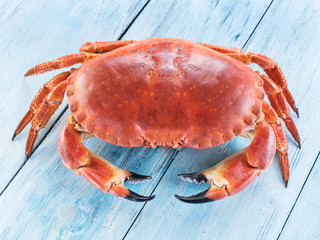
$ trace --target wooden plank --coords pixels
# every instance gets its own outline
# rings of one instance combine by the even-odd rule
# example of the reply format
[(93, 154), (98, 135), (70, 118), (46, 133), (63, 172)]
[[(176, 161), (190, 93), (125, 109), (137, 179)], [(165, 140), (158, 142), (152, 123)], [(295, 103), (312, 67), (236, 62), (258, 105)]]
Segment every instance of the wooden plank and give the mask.
[(287, 221), (285, 226), (278, 239), (320, 239), (320, 229), (319, 225), (320, 213), (320, 196), (318, 191), (318, 187), (320, 184), (320, 167), (319, 154), (318, 157), (307, 180), (288, 220)]
[[(289, 155), (291, 166), (291, 177), (288, 188), (285, 189), (277, 161), (259, 176), (247, 189), (235, 196), (209, 204), (193, 205), (182, 203), (175, 199), (172, 194), (189, 195), (199, 192), (208, 187), (183, 182), (175, 176), (179, 173), (192, 172), (207, 168), (219, 161), (244, 145), (243, 140), (237, 139), (230, 143), (216, 148), (205, 150), (199, 150), (185, 149), (178, 154), (155, 191), (158, 197), (154, 200), (156, 205), (146, 205), (129, 232), (125, 239), (188, 239), (276, 239), (291, 210), (318, 153), (320, 143), (318, 121), (320, 116), (319, 105), (320, 97), (318, 93), (320, 88), (318, 63), (320, 59), (319, 41), (320, 35), (319, 23), (320, 13), (319, 4), (315, 1), (309, 0), (302, 6), (300, 1), (279, 1), (275, 0), (262, 20), (247, 46), (245, 50), (261, 53), (273, 58), (279, 63), (288, 79), (289, 88), (297, 100), (301, 118), (294, 118), (302, 138), (302, 150), (298, 149), (290, 136), (289, 139)], [(301, 218), (295, 217), (292, 221), (292, 226), (284, 234), (284, 239), (298, 238), (289, 232), (293, 227), (299, 225), (297, 231), (302, 230), (300, 220), (306, 218), (301, 207), (296, 214)], [(313, 225), (308, 228), (308, 236), (315, 236), (318, 232), (318, 225)], [(305, 206), (306, 201), (314, 201), (314, 194), (302, 198), (300, 204)], [(316, 171), (310, 175), (314, 182), (318, 182), (318, 175)], [(317, 224), (317, 220), (307, 220), (311, 224)], [(319, 216), (315, 212), (310, 217)]]
[[(68, 112), (60, 120), (41, 145), (12, 182), (0, 198), (0, 212), (4, 212), (0, 225), (0, 236), (6, 238), (13, 238), (27, 235), (36, 238), (54, 238), (58, 237), (65, 238), (99, 239), (103, 238), (116, 239), (123, 237), (143, 205), (129, 202), (106, 194), (101, 193), (63, 166), (58, 155), (56, 143), (60, 131), (65, 123)], [(247, 38), (264, 12), (270, 1), (261, 1), (257, 3), (250, 1), (236, 4), (221, 1), (216, 7), (208, 8), (212, 2), (208, 0), (196, 8), (191, 0), (184, 5), (179, 2), (163, 2), (160, 8), (155, 6), (144, 9), (148, 11), (142, 21), (134, 24), (126, 37), (134, 39), (147, 37), (168, 36), (181, 29), (182, 33), (174, 36), (191, 39), (198, 34), (200, 26), (203, 31), (208, 28), (213, 29), (206, 32), (206, 36), (199, 40), (208, 41), (213, 35), (218, 37), (225, 36), (225, 40), (233, 38), (238, 45), (243, 45)], [(131, 188), (136, 191), (143, 194), (150, 194), (155, 187), (175, 156), (175, 151), (169, 148), (146, 149), (148, 148), (124, 149), (92, 139), (87, 144), (91, 149), (109, 159), (118, 166), (143, 174), (152, 174), (153, 180)], [(164, 29), (152, 35), (143, 34), (156, 24), (163, 26), (168, 25), (166, 30)], [(247, 30), (234, 39), (243, 24)], [(246, 14), (237, 14), (241, 8), (247, 8)], [(151, 204), (154, 209), (158, 201), (154, 200), (145, 205)], [(226, 23), (215, 21), (223, 15)], [(161, 15), (165, 15), (163, 24), (159, 23), (162, 19)], [(189, 20), (194, 18), (199, 18), (198, 22)], [(224, 24), (228, 24), (228, 36)], [(230, 8), (235, 8), (234, 11), (225, 12)], [(180, 19), (174, 23), (173, 18)], [(183, 29), (190, 28), (186, 33)], [(153, 24), (148, 23), (152, 20)]]
[[(1, 127), (0, 132), (1, 137), (0, 152), (0, 194), (25, 161), (24, 151), (28, 130), (21, 133), (14, 142), (10, 141), (15, 128), (28, 109), (32, 99), (41, 86), (60, 71), (55, 71), (47, 74), (23, 79), (23, 76), (27, 69), (38, 63), (54, 59), (66, 54), (78, 51), (81, 44), (93, 39), (100, 40), (110, 39), (115, 40), (121, 35), (147, 1), (148, 0), (116, 1), (110, 0), (106, 1), (98, 0), (90, 1), (90, 5), (87, 1), (57, 1), (53, 3), (46, 1), (34, 0), (30, 1), (0, 1), (0, 26), (1, 30), (0, 47), (0, 69), (1, 73), (0, 94), (0, 107), (2, 115), (0, 122)], [(67, 105), (65, 101), (45, 129), (41, 131), (35, 145), (39, 144), (59, 115)]]
[(146, 8), (142, 15), (137, 20), (133, 27), (130, 28), (123, 39), (139, 39), (159, 37), (163, 37), (184, 38), (192, 41), (212, 43), (217, 45), (232, 46), (242, 46), (249, 37), (258, 22), (269, 5), (272, 0), (264, 0), (257, 3), (247, 0), (240, 3), (235, 1), (211, 1), (207, 0), (200, 2), (188, 0), (186, 1), (164, 0), (166, 1), (152, 1)]
[[(27, 236), (31, 239), (52, 239), (63, 238), (101, 239), (105, 238), (112, 239), (120, 239), (143, 205), (143, 203), (137, 203), (103, 193), (96, 189), (81, 177), (64, 167), (59, 156), (56, 142), (60, 131), (65, 124), (70, 113), (69, 109), (59, 121), (47, 138), (42, 142), (42, 147), (37, 150), (2, 195), (0, 199), (0, 239), (18, 239), (22, 236)], [(118, 166), (138, 173), (152, 176), (154, 180), (135, 185), (126, 185), (133, 191), (150, 195), (174, 156), (176, 151), (170, 148), (165, 149), (160, 147), (153, 149), (143, 147), (137, 148), (125, 148), (106, 143), (95, 138), (86, 141), (86, 146)]]

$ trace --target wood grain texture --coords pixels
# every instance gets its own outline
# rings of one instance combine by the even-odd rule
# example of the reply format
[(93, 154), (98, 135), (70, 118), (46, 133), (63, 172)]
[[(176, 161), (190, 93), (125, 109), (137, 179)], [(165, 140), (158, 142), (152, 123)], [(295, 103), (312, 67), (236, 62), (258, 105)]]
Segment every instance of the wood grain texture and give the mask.
[[(39, 63), (54, 59), (63, 55), (79, 51), (81, 44), (93, 39), (98, 40), (110, 39), (115, 40), (120, 36), (145, 4), (147, 0), (141, 1), (137, 0), (127, 1), (108, 1), (96, 0), (88, 2), (84, 1), (43, 1), (33, 0), (31, 1), (0, 1), (0, 26), (1, 30), (0, 47), (0, 69), (2, 77), (0, 85), (0, 106), (2, 118), (0, 120), (1, 125), (0, 134), (2, 136), (0, 156), (0, 193), (23, 164), (25, 160), (24, 151), (26, 139), (28, 135), (29, 126), (11, 143), (11, 137), (17, 125), (27, 111), (34, 96), (44, 83), (61, 71), (56, 71), (46, 74), (23, 79), (25, 71)], [(50, 121), (45, 129), (41, 131), (35, 145), (37, 147), (59, 115), (67, 106), (66, 100)]]
[[(58, 134), (65, 123), (68, 112), (61, 119), (3, 194), (0, 200), (0, 211), (6, 213), (3, 217), (3, 227), (0, 231), (0, 236), (4, 237), (13, 238), (23, 235), (30, 235), (36, 239), (41, 237), (71, 239), (69, 238), (100, 239), (106, 236), (111, 239), (118, 239), (124, 236), (141, 209), (143, 205), (131, 203), (99, 192), (72, 172), (66, 169), (60, 161), (56, 146)], [(221, 3), (213, 13), (208, 8), (210, 1), (205, 2), (203, 6), (195, 8), (191, 1), (185, 6), (186, 11), (181, 11), (183, 4), (177, 4), (174, 11), (163, 20), (165, 25), (171, 25), (177, 27), (181, 25), (181, 34), (175, 33), (175, 37), (191, 38), (197, 34), (201, 25), (201, 32), (208, 28), (213, 30), (206, 32), (208, 39), (204, 37), (197, 39), (209, 42), (213, 32), (217, 37), (225, 36), (225, 41), (234, 36), (242, 25), (246, 26), (249, 32), (252, 31), (268, 5), (269, 1), (254, 3), (246, 2), (239, 6), (227, 2)], [(171, 149), (150, 149), (132, 150), (106, 145), (96, 140), (92, 140), (97, 142), (92, 145), (88, 144), (93, 150), (110, 159), (118, 166), (143, 174), (151, 174), (154, 178), (140, 187), (132, 189), (142, 194), (149, 194), (159, 181), (161, 176), (169, 165), (176, 152)], [(156, 35), (143, 35), (143, 29), (148, 30), (152, 25), (144, 29), (145, 21), (151, 21), (145, 18), (142, 22), (133, 25), (128, 38), (136, 39), (148, 37), (156, 37)], [(221, 29), (222, 22), (215, 26), (216, 20), (222, 16), (228, 21), (230, 36), (225, 35), (225, 29)], [(235, 7), (238, 12), (241, 8), (247, 7), (247, 14), (239, 16), (236, 11), (232, 14), (225, 13), (226, 9)], [(190, 21), (186, 14), (193, 14), (194, 18), (202, 16), (206, 12), (207, 16), (201, 18), (197, 21)], [(243, 45), (247, 38), (240, 35), (236, 40), (238, 44)], [(172, 190), (177, 191), (175, 187), (177, 182), (181, 183), (175, 176), (169, 181), (173, 183)], [(150, 8), (151, 13), (147, 13), (148, 17), (154, 15), (158, 12), (158, 8)], [(176, 18), (180, 19), (173, 25), (165, 20)], [(127, 155), (126, 165), (122, 164), (121, 156)], [(165, 9), (170, 11), (175, 3), (171, 2)], [(183, 33), (182, 29), (189, 27), (193, 30)], [(154, 200), (146, 205), (151, 204), (154, 210), (157, 202), (153, 203)], [(155, 15), (153, 22), (159, 22), (159, 18)], [(142, 154), (142, 159), (150, 159), (143, 162), (138, 161)], [(168, 27), (168, 35), (173, 36), (173, 30), (170, 34)], [(173, 200), (172, 193), (167, 199)], [(167, 32), (158, 32), (165, 36)], [(143, 157), (145, 151), (150, 153)], [(145, 173), (144, 169), (149, 169)], [(150, 161), (150, 164), (144, 163)], [(248, 37), (250, 33), (246, 33)]]
[(316, 240), (320, 239), (320, 226), (319, 222), (320, 216), (320, 196), (318, 191), (318, 187), (320, 184), (320, 164), (319, 155), (308, 177), (307, 181), (303, 187), (302, 191), (298, 198), (296, 203), (285, 226), (278, 239), (282, 240), (289, 239), (312, 239)]
[(207, 0), (199, 2), (190, 0), (182, 1), (167, 0), (163, 1), (151, 1), (132, 27), (128, 31), (123, 39), (141, 39), (159, 37), (170, 37), (187, 39), (193, 41), (211, 43), (216, 45), (229, 46), (237, 46), (242, 47), (252, 32), (272, 0), (265, 0), (257, 2), (251, 1), (243, 1), (239, 2), (231, 1), (213, 1)]
[[(0, 211), (2, 216), (0, 220), (0, 239), (18, 239), (24, 236), (28, 236), (32, 239), (118, 239), (122, 237), (144, 203), (136, 203), (101, 192), (92, 186), (87, 181), (70, 170), (64, 167), (58, 154), (57, 144), (53, 144), (57, 139), (60, 131), (66, 122), (70, 111), (68, 110), (41, 145), (42, 147), (38, 149), (15, 178), (0, 198)], [(175, 155), (176, 150), (160, 148), (153, 149), (144, 147), (138, 148), (124, 148), (106, 143), (95, 138), (92, 138), (86, 141), (86, 146), (111, 162), (122, 168), (138, 173), (153, 176), (152, 180), (137, 185), (127, 184), (129, 188), (138, 193), (150, 195), (153, 190)]]
[[(175, 176), (179, 173), (187, 173), (207, 168), (249, 143), (243, 139), (237, 138), (226, 144), (215, 148), (202, 150), (184, 149), (180, 152), (167, 148), (145, 148), (125, 149), (93, 139), (87, 141), (86, 146), (123, 168), (139, 173), (153, 176), (152, 180), (142, 184), (129, 187), (136, 192), (147, 195), (154, 191), (157, 197), (146, 205), (129, 202), (100, 192), (62, 165), (57, 149), (57, 138), (70, 112), (66, 112), (4, 192), (0, 198), (0, 239), (20, 239), (27, 236), (33, 239), (122, 239), (177, 239), (276, 239), (292, 208), (295, 215), (292, 223), (289, 217), (282, 236), (294, 236), (289, 233), (299, 219), (318, 216), (311, 212), (302, 216), (304, 203), (308, 199), (309, 183), (317, 183), (317, 173), (313, 174), (318, 165), (314, 167), (295, 207), (301, 206), (295, 214), (294, 203), (319, 151), (319, 130), (316, 126), (319, 118), (319, 97), (317, 93), (320, 86), (318, 64), (319, 60), (319, 7), (315, 0), (309, 0), (302, 6), (298, 0), (290, 1), (274, 0), (245, 49), (268, 55), (278, 61), (288, 79), (289, 88), (296, 98), (301, 115), (300, 119), (294, 118), (302, 136), (303, 149), (299, 151), (289, 137), (292, 173), (288, 190), (284, 187), (277, 162), (270, 167), (242, 193), (211, 204), (189, 205), (174, 199), (173, 194), (189, 195), (204, 190), (207, 184), (198, 185), (183, 182)], [(122, 3), (109, 2), (101, 7), (89, 6), (83, 2), (63, 3), (66, 12), (70, 11), (79, 17), (73, 21), (72, 14), (61, 19), (56, 29), (37, 30), (41, 33), (33, 34), (37, 29), (42, 29), (56, 21), (57, 14), (48, 22), (41, 11), (52, 9), (54, 3), (44, 3), (38, 8), (31, 4), (43, 18), (35, 17), (28, 30), (23, 29), (23, 20), (16, 24), (16, 28), (26, 32), (14, 45), (9, 45), (28, 58), (21, 58), (0, 46), (0, 51), (11, 60), (11, 64), (2, 69), (5, 79), (1, 94), (1, 111), (8, 112), (12, 119), (4, 118), (6, 131), (1, 134), (9, 137), (18, 121), (17, 113), (28, 107), (28, 101), (49, 75), (34, 77), (30, 83), (26, 82), (14, 93), (21, 72), (36, 63), (47, 60), (47, 56), (58, 56), (77, 50), (83, 41), (115, 39), (114, 32), (121, 33), (114, 27), (106, 28), (104, 23), (108, 12), (115, 20), (123, 21), (127, 12), (117, 5), (129, 7)], [(231, 46), (243, 46), (272, 1), (204, 1), (200, 4), (190, 1), (166, 1), (151, 1), (131, 27), (124, 38), (129, 39), (139, 39), (164, 36), (186, 38), (191, 40)], [(26, 136), (26, 132), (13, 144), (4, 140), (1, 153), (0, 173), (6, 176), (11, 174), (10, 157), (19, 163)], [(23, 5), (5, 3), (1, 11), (0, 26), (13, 14), (22, 10), (20, 19), (32, 10)], [(309, 236), (313, 236), (317, 231), (315, 227), (309, 227)], [(35, 49), (41, 52), (42, 60), (34, 53)], [(111, 14), (119, 9), (117, 17)], [(18, 59), (16, 65), (12, 64), (13, 59)], [(57, 35), (61, 27), (65, 31)], [(309, 224), (317, 224), (311, 219)], [(79, 31), (75, 34), (73, 27)], [(17, 33), (12, 29), (11, 35)], [(72, 36), (66, 35), (69, 30)], [(24, 41), (24, 35), (29, 39)], [(76, 47), (70, 47), (74, 42)], [(26, 88), (31, 92), (25, 93)], [(93, 35), (88, 36), (87, 31)]]
[[(244, 191), (237, 195), (210, 204), (197, 206), (179, 203), (171, 197), (175, 193), (183, 195), (190, 195), (200, 191), (199, 187), (194, 184), (178, 182), (171, 182), (178, 173), (197, 171), (209, 167), (230, 153), (234, 148), (238, 149), (242, 141), (229, 143), (229, 145), (203, 151), (187, 149), (178, 154), (155, 191), (158, 197), (155, 201), (159, 202), (157, 211), (150, 205), (146, 206), (137, 219), (128, 234), (126, 239), (158, 239), (166, 238), (171, 239), (276, 239), (291, 210), (318, 153), (320, 141), (318, 137), (320, 133), (318, 126), (320, 97), (317, 92), (320, 88), (319, 77), (319, 69), (317, 65), (319, 61), (319, 5), (314, 1), (307, 1), (302, 9), (300, 1), (274, 1), (247, 45), (246, 50), (261, 53), (273, 58), (279, 63), (288, 79), (289, 88), (296, 98), (301, 114), (301, 119), (294, 118), (302, 138), (302, 149), (299, 150), (291, 137), (289, 137), (289, 155), (291, 166), (291, 178), (289, 182), (289, 187), (285, 190), (277, 161), (260, 176)], [(316, 227), (312, 226), (308, 236), (313, 236)], [(300, 219), (309, 218), (314, 216), (299, 215)], [(152, 226), (147, 224), (153, 222)]]

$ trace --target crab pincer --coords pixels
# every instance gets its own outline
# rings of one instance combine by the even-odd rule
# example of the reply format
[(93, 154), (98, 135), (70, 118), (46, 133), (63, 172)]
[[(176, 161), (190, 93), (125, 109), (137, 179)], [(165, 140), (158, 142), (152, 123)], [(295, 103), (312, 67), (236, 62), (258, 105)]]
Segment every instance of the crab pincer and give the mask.
[(88, 133), (79, 131), (75, 127), (74, 121), (71, 116), (69, 122), (70, 123), (66, 124), (60, 135), (58, 144), (60, 155), (65, 166), (70, 169), (75, 171), (79, 175), (85, 178), (90, 183), (98, 189), (104, 192), (117, 196), (125, 198), (132, 201), (141, 202), (152, 200), (155, 196), (142, 196), (126, 188), (123, 183), (125, 182), (134, 183), (139, 183), (143, 181), (151, 179), (151, 177), (137, 174), (122, 169), (115, 166), (83, 145), (82, 141), (88, 137)]
[(175, 195), (179, 200), (190, 203), (203, 203), (222, 199), (230, 195), (233, 195), (241, 191), (245, 188), (265, 169), (271, 164), (276, 152), (276, 140), (274, 132), (269, 124), (263, 121), (255, 124), (256, 126), (256, 130), (253, 134), (253, 140), (250, 146), (239, 151), (233, 154), (214, 166), (206, 170), (200, 172), (189, 174), (180, 174), (179, 177), (183, 180), (199, 183), (204, 182), (210, 183), (210, 187), (203, 192), (192, 196), (186, 197)]

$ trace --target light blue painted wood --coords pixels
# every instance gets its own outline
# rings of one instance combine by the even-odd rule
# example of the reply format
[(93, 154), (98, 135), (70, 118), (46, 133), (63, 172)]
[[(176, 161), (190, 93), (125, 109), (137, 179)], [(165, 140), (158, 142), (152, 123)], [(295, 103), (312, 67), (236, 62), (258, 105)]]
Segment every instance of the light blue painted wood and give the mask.
[[(42, 85), (60, 71), (51, 72), (47, 74), (31, 77), (24, 79), (23, 76), (26, 70), (39, 63), (54, 59), (61, 56), (78, 51), (81, 44), (93, 39), (98, 40), (108, 39), (115, 40), (120, 36), (146, 2), (137, 0), (127, 1), (105, 1), (99, 0), (89, 1), (45, 1), (34, 0), (30, 1), (0, 1), (0, 27), (1, 31), (0, 44), (0, 70), (1, 74), (0, 91), (0, 107), (1, 115), (0, 122), (1, 126), (0, 131), (1, 139), (0, 150), (0, 193), (24, 163), (24, 151), (28, 130), (21, 133), (13, 143), (11, 137), (15, 128), (28, 109), (32, 99)], [(65, 101), (45, 129), (41, 131), (35, 146), (41, 141), (66, 105)]]
[[(177, 173), (190, 172), (208, 167), (243, 146), (245, 142), (241, 139), (237, 139), (223, 146), (211, 149), (201, 150), (185, 149), (178, 154), (156, 189), (157, 198), (147, 204), (129, 232), (126, 239), (163, 239), (244, 238), (249, 239), (264, 238), (273, 239), (279, 232), (319, 149), (319, 131), (316, 127), (316, 120), (319, 116), (319, 111), (317, 91), (320, 85), (315, 80), (319, 74), (315, 64), (307, 67), (300, 63), (307, 63), (312, 56), (315, 62), (319, 62), (317, 43), (320, 34), (314, 29), (318, 20), (319, 13), (314, 2), (310, 0), (304, 9), (298, 5), (298, 1), (280, 3), (275, 0), (250, 43), (249, 48), (275, 58), (280, 63), (289, 79), (290, 89), (298, 99), (302, 118), (296, 121), (303, 138), (303, 149), (298, 152), (291, 140), (289, 156), (293, 161), (293, 171), (289, 189), (284, 190), (278, 165), (274, 164), (246, 190), (240, 194), (212, 204), (194, 206), (179, 202), (173, 197), (173, 193), (190, 194), (202, 190), (207, 186), (185, 183), (175, 177)], [(56, 143), (58, 135), (66, 120), (68, 112), (62, 118), (0, 198), (0, 210), (2, 217), (0, 221), (0, 238), (11, 239), (28, 236), (34, 239), (44, 238), (53, 239), (59, 238), (64, 239), (121, 239), (143, 205), (129, 202), (104, 194), (93, 188), (85, 181), (63, 166), (57, 153)], [(164, 2), (160, 4), (155, 1), (145, 9), (129, 31), (125, 38), (140, 38), (160, 36), (182, 37), (198, 41), (240, 46), (245, 42), (266, 8), (268, 1), (264, 2), (229, 3), (220, 1), (216, 6), (204, 3), (200, 7), (187, 2)], [(156, 185), (175, 154), (173, 150), (158, 148), (154, 150), (145, 148), (133, 149), (125, 149), (101, 142), (95, 139), (90, 139), (87, 144), (92, 149), (121, 167), (143, 174), (151, 174), (155, 179), (144, 184), (130, 187), (138, 192), (150, 194)], [(287, 24), (279, 25), (279, 19), (285, 20)], [(38, 59), (32, 55), (36, 64)], [(308, 50), (301, 52), (300, 47)], [(240, 36), (235, 38), (240, 31)], [(62, 54), (71, 50), (67, 49)]]
[[(23, 235), (31, 236), (36, 239), (42, 236), (50, 238), (60, 237), (67, 240), (73, 237), (99, 239), (106, 237), (112, 239), (118, 239), (124, 235), (142, 206), (101, 193), (63, 166), (58, 155), (56, 144), (58, 135), (66, 120), (66, 113), (45, 140), (4, 193), (0, 199), (0, 211), (5, 212), (0, 233), (2, 237), (13, 238)], [(155, 187), (171, 160), (174, 151), (169, 148), (165, 149), (159, 148), (154, 150), (143, 148), (139, 150), (125, 150), (115, 146), (103, 148), (104, 144), (94, 139), (92, 145), (88, 144), (93, 150), (110, 159), (119, 166), (143, 174), (150, 174), (155, 178), (144, 185), (131, 188), (140, 193), (150, 194), (151, 190)], [(192, 31), (181, 35), (180, 37), (192, 38), (199, 31), (200, 23), (208, 22), (200, 27), (203, 30), (212, 25), (212, 31), (205, 33), (209, 36), (215, 32), (217, 36), (225, 35), (227, 42), (228, 37), (225, 33), (225, 29), (221, 29), (219, 25), (215, 26), (215, 20), (221, 15), (225, 16), (229, 22), (230, 39), (243, 23), (251, 32), (267, 6), (268, 0), (262, 3), (249, 3), (248, 9), (255, 9), (254, 15), (250, 10), (239, 18), (236, 12), (232, 14), (225, 13), (225, 8), (235, 7), (226, 2), (221, 3), (215, 12), (211, 15), (201, 19), (197, 22), (181, 21), (181, 29), (192, 26)], [(189, 14), (193, 13), (195, 18), (211, 12), (207, 8), (209, 4), (204, 4), (202, 8), (194, 9), (194, 4), (186, 4)], [(142, 31), (146, 22), (132, 25), (133, 31), (127, 36), (134, 39), (148, 37), (143, 35)], [(179, 13), (187, 17), (186, 12), (178, 12), (184, 5), (178, 4), (175, 8), (174, 15), (179, 17)], [(246, 37), (239, 36), (238, 41), (245, 43)], [(153, 201), (149, 203), (156, 209), (157, 203)], [(159, 11), (155, 7), (147, 11)], [(159, 18), (152, 18), (154, 22), (159, 22)], [(127, 160), (123, 163), (125, 157), (120, 156), (128, 156)], [(171, 180), (175, 183), (176, 177)], [(243, 8), (248, 3), (243, 3)], [(167, 197), (173, 198), (173, 194)]]
[[(269, 239), (277, 239), (294, 203), (319, 151), (320, 146), (318, 120), (320, 116), (319, 105), (320, 98), (318, 92), (320, 88), (318, 63), (320, 59), (319, 46), (320, 31), (319, 27), (319, 4), (315, 1), (308, 1), (302, 6), (300, 1), (295, 1), (274, 1), (249, 42), (245, 50), (261, 53), (273, 58), (279, 63), (288, 79), (289, 88), (295, 97), (299, 107), (301, 119), (294, 118), (302, 138), (302, 150), (298, 149), (290, 136), (289, 138), (289, 156), (291, 164), (291, 176), (288, 188), (285, 190), (277, 161), (265, 171), (245, 190), (239, 194), (211, 204), (195, 205), (184, 204), (173, 198), (173, 194), (190, 195), (198, 192), (204, 188), (197, 185), (183, 182), (175, 177), (179, 173), (197, 171), (208, 167), (241, 147), (243, 143), (240, 139), (215, 149), (201, 150), (184, 149), (175, 159), (157, 187), (155, 192), (158, 196), (156, 209), (151, 205), (147, 205), (137, 219), (125, 239)], [(302, 209), (297, 211), (296, 220), (305, 218), (312, 224), (316, 224), (316, 220), (309, 219), (318, 215), (317, 213), (304, 215)], [(293, 234), (288, 233), (293, 227), (301, 223), (293, 221), (284, 236), (284, 240), (288, 236), (295, 238)], [(318, 233), (317, 226), (313, 225), (308, 228), (308, 237)], [(313, 201), (314, 195), (304, 196), (301, 201)], [(318, 178), (316, 173), (309, 178)], [(138, 20), (142, 21), (143, 13)]]
[(272, 0), (265, 0), (257, 2), (248, 0), (239, 2), (237, 1), (213, 1), (209, 0), (201, 1), (201, 4), (197, 1), (188, 0), (184, 1), (167, 0), (163, 1), (151, 1), (141, 15), (136, 21), (133, 27), (130, 28), (123, 39), (140, 39), (156, 37), (167, 37), (184, 38), (192, 41), (213, 43), (217, 45), (230, 46), (234, 45), (242, 47), (254, 29), (256, 25), (269, 5)]
[(320, 217), (320, 196), (318, 191), (320, 184), (320, 166), (319, 155), (317, 160), (300, 195), (294, 208), (279, 238), (280, 240), (293, 239), (312, 239), (316, 240), (320, 239), (320, 225), (319, 221)]
[[(144, 203), (137, 203), (103, 193), (96, 189), (84, 179), (68, 169), (64, 167), (59, 156), (56, 142), (60, 131), (65, 124), (70, 113), (68, 110), (41, 145), (42, 147), (38, 149), (26, 164), (0, 198), (0, 239), (22, 239), (26, 236), (31, 239), (121, 239), (135, 217)], [(170, 163), (176, 151), (170, 148), (165, 149), (160, 147), (153, 149), (144, 147), (138, 148), (124, 148), (106, 143), (95, 138), (91, 138), (85, 143), (89, 148), (120, 167), (142, 174), (153, 176), (152, 181), (135, 185), (127, 184), (130, 189), (139, 193), (150, 195), (155, 186)]]

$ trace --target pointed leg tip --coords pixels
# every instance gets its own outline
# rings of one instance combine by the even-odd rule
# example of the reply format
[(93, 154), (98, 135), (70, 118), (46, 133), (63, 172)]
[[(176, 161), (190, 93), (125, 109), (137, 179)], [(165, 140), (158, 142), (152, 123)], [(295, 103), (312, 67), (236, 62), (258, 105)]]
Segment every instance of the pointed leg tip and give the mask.
[(288, 184), (288, 180), (286, 180), (285, 183), (285, 188), (287, 188)]
[(13, 141), (17, 135), (15, 131), (14, 133), (11, 140)]
[(25, 161), (27, 161), (29, 159), (30, 155), (29, 153), (25, 153)]
[(299, 118), (299, 111), (297, 107), (295, 107), (295, 110), (294, 110), (298, 118)]
[(24, 77), (27, 77), (35, 74), (34, 70), (32, 68), (28, 70), (24, 75)]
[(125, 198), (125, 199), (136, 202), (146, 202), (151, 200), (155, 198), (156, 195), (149, 196), (147, 197), (148, 196), (143, 196), (136, 193), (130, 190), (129, 191), (128, 197), (127, 195)]
[(301, 145), (300, 141), (297, 141), (299, 149), (301, 149)]

